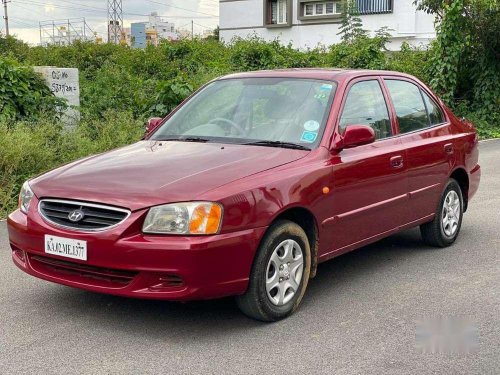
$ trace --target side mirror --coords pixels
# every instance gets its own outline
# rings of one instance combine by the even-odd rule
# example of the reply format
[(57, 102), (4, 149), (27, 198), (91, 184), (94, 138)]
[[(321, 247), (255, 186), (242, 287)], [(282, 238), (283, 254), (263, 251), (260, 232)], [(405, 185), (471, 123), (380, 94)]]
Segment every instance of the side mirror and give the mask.
[(147, 123), (146, 129), (145, 130), (147, 135), (151, 133), (156, 129), (157, 129), (163, 120), (163, 118), (157, 117), (153, 117), (155, 118), (150, 118)]
[(345, 129), (344, 133), (339, 143), (338, 149), (351, 148), (372, 143), (375, 141), (375, 134), (374, 130), (370, 127), (366, 125), (348, 125)]

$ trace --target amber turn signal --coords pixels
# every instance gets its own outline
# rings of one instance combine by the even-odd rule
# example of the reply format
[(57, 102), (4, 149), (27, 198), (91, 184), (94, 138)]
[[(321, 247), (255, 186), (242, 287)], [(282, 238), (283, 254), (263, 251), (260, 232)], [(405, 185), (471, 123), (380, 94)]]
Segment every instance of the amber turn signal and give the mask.
[(200, 203), (193, 211), (190, 222), (189, 229), (190, 234), (216, 234), (218, 231), (220, 226), (222, 214), (222, 210), (220, 205), (213, 203)]

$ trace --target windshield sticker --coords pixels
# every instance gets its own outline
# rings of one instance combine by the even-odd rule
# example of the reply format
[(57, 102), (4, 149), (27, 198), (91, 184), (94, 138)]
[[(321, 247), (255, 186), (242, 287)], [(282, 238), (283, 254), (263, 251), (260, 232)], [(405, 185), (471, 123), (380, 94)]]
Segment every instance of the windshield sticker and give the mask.
[(333, 85), (329, 84), (324, 84), (321, 86), (321, 90), (330, 91), (333, 89)]
[(310, 121), (305, 122), (303, 126), (303, 128), (307, 131), (313, 132), (317, 131), (320, 127), (320, 126), (319, 122), (312, 120), (308, 120)]
[(316, 139), (318, 134), (317, 132), (305, 131), (304, 131), (302, 135), (301, 140), (302, 142), (313, 143)]

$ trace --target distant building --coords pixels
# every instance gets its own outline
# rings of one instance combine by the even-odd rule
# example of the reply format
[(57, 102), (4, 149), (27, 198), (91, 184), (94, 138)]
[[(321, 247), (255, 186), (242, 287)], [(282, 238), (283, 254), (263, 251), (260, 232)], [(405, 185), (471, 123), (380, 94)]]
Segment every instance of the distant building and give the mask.
[(39, 23), (40, 33), (40, 44), (43, 46), (53, 45), (66, 46), (71, 44), (76, 41), (88, 42), (89, 41), (97, 41), (97, 35), (86, 22), (85, 18), (80, 19), (43, 21)]
[(175, 28), (175, 24), (170, 22), (165, 21), (156, 13), (152, 13), (149, 17), (149, 22), (144, 22), (132, 23), (130, 29), (125, 29), (126, 38), (127, 44), (134, 48), (144, 48), (148, 45), (153, 45), (157, 46), (161, 40), (178, 40), (180, 37)]
[[(220, 0), (220, 39), (229, 43), (235, 36), (245, 38), (252, 35), (256, 35), (268, 41), (278, 39), (285, 44), (291, 43), (296, 48), (313, 48), (320, 44), (329, 46), (340, 42), (339, 30), (342, 12), (342, 1), (337, 0)], [(417, 10), (412, 0), (355, 0), (365, 29), (372, 33), (385, 26), (392, 29), (390, 42), (387, 48), (398, 51), (403, 41), (415, 46), (428, 45), (430, 41), (436, 37), (434, 22), (434, 16)]]
[(132, 23), (131, 26), (131, 31), (130, 46), (134, 48), (146, 48), (146, 23)]

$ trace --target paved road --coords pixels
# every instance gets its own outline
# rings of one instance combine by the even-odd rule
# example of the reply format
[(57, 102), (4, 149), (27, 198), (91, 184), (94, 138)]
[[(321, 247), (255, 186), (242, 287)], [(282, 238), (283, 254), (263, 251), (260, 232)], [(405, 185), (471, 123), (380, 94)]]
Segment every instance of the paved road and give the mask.
[[(242, 373), (345, 374), (500, 374), (500, 142), (492, 141), (481, 144), (482, 185), (465, 218), (460, 238), (453, 247), (439, 250), (423, 246), (417, 230), (405, 232), (336, 259), (320, 266), (318, 277), (311, 283), (301, 309), (286, 321), (273, 324), (262, 324), (243, 317), (230, 299), (218, 301), (184, 304), (133, 300), (84, 292), (41, 281), (23, 274), (11, 263), (4, 223), (0, 223), (0, 374), (43, 373), (71, 374), (94, 373), (144, 373), (166, 374), (238, 372)], [(415, 347), (416, 321), (424, 317), (450, 316), (466, 316), (479, 330), (479, 347), (473, 354), (421, 354)]]

